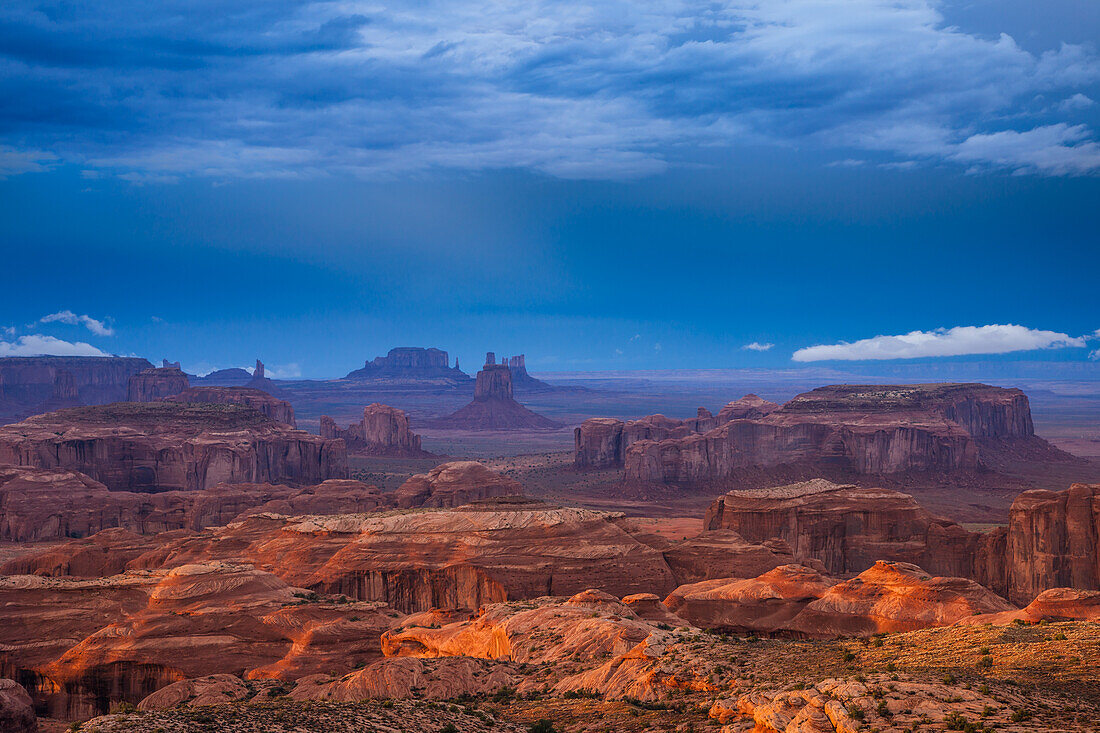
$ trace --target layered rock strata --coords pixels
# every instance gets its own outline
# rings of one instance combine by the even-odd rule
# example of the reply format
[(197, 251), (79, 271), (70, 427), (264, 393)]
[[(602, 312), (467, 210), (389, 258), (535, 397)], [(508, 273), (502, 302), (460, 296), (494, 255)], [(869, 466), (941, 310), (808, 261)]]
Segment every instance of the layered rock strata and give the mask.
[(188, 389), (190, 385), (187, 375), (177, 366), (166, 366), (162, 367), (146, 369), (130, 377), (128, 384), (127, 401), (134, 402), (152, 402), (176, 395)]
[[(202, 386), (190, 388), (168, 398), (168, 401), (187, 403), (241, 405), (255, 409), (276, 422), (295, 427), (296, 423), (293, 407), (286, 401), (273, 396), (269, 393), (260, 389), (244, 387)], [(326, 436), (322, 434), (322, 437), (342, 437), (340, 436)]]
[(499, 497), (520, 496), (523, 492), (519, 482), (495, 472), (475, 461), (459, 461), (442, 464), (425, 474), (415, 474), (393, 493), (399, 507), (435, 507), (454, 508), (475, 501)]
[(0, 428), (0, 464), (80, 471), (113, 490), (132, 491), (201, 490), (222, 483), (270, 482), (300, 485), (347, 477), (346, 450), (342, 441), (324, 439), (276, 422), (248, 406), (159, 402), (155, 403), (118, 403), (104, 406), (68, 409), (37, 416)]
[(33, 357), (0, 357), (0, 419), (18, 419), (30, 415), (71, 406), (102, 404), (126, 399), (130, 377), (154, 365), (142, 358), (102, 357), (37, 356)]
[(338, 428), (334, 420), (327, 416), (322, 416), (320, 422), (320, 435), (326, 438), (338, 438), (344, 440), (349, 452), (370, 455), (405, 457), (423, 457), (431, 455), (421, 449), (421, 437), (410, 430), (408, 418), (403, 410), (377, 403), (373, 403), (364, 408), (362, 420), (343, 429)]

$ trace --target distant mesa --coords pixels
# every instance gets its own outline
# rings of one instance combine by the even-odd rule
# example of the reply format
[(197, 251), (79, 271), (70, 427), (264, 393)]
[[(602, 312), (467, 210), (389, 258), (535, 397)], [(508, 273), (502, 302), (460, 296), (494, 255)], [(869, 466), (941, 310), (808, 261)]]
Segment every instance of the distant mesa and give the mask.
[(346, 449), (341, 440), (327, 440), (276, 421), (245, 404), (202, 404), (174, 402), (142, 403), (123, 402), (91, 407), (66, 408), (0, 427), (0, 464), (78, 471), (114, 490), (152, 492), (172, 490), (203, 490), (219, 483), (266, 482), (300, 485), (347, 477)]
[(575, 433), (575, 465), (579, 468), (624, 467), (627, 482), (688, 485), (735, 479), (739, 471), (788, 467), (813, 475), (879, 475), (981, 471), (1006, 457), (1026, 454), (1031, 460), (1064, 461), (1075, 460), (1034, 435), (1028, 400), (1022, 391), (979, 384), (925, 384), (921, 385), (827, 386), (799, 395), (779, 408), (751, 394), (727, 406), (714, 417), (704, 411), (691, 420), (674, 421), (658, 415), (627, 422), (610, 419), (587, 420)]
[(191, 377), (190, 380), (193, 384), (197, 383), (203, 386), (244, 386), (250, 383), (253, 377), (246, 369), (237, 367), (225, 369), (216, 370), (202, 377)]
[(555, 389), (550, 385), (529, 375), (525, 365), (525, 354), (501, 358), (501, 364), (506, 365), (511, 372), (513, 388), (516, 392), (537, 391), (547, 391)]
[(177, 394), (163, 399), (175, 402), (206, 404), (240, 405), (253, 408), (276, 422), (296, 427), (294, 410), (290, 403), (274, 396), (267, 391), (250, 387), (201, 386), (188, 388)]
[(154, 365), (142, 358), (116, 357), (37, 356), (33, 357), (0, 357), (0, 421), (18, 420), (31, 415), (67, 407), (121, 401), (127, 398), (130, 377)]
[(373, 403), (364, 408), (361, 422), (351, 424), (345, 429), (340, 429), (330, 416), (322, 416), (320, 420), (320, 433), (323, 438), (344, 440), (349, 453), (378, 456), (401, 457), (427, 457), (433, 455), (421, 449), (421, 437), (409, 429), (409, 421), (404, 411), (379, 403)]
[(511, 367), (503, 364), (496, 364), (494, 352), (488, 352), (485, 366), (477, 374), (473, 401), (449, 416), (427, 421), (430, 427), (449, 429), (480, 430), (536, 429), (553, 429), (561, 426), (557, 423), (529, 410), (514, 399)]
[(389, 350), (388, 355), (365, 362), (364, 366), (347, 374), (345, 380), (375, 382), (382, 384), (456, 387), (468, 384), (472, 381), (468, 375), (461, 371), (456, 360), (455, 366), (449, 366), (449, 357), (447, 352), (436, 348), (400, 347)]

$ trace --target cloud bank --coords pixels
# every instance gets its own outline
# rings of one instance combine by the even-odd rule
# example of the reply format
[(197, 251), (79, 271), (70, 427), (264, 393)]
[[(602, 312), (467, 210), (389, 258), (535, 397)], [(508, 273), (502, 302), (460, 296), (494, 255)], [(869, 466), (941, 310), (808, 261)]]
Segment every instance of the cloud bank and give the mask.
[(1005, 34), (993, 39), (966, 33), (946, 23), (937, 0), (607, 0), (603, 2), (501, 0), (477, 3), (397, 0), (391, 3), (244, 0), (230, 5), (204, 0), (53, 2), (10, 0), (0, 7), (0, 176), (39, 171), (64, 163), (81, 166), (89, 177), (108, 175), (139, 183), (171, 181), (188, 175), (221, 179), (337, 176), (380, 178), (442, 170), (526, 169), (566, 178), (627, 178), (652, 174), (713, 148), (763, 144), (833, 151), (839, 161), (878, 156), (886, 165), (949, 164), (973, 171), (998, 170), (1058, 176), (1100, 172), (1100, 155), (1089, 119), (1100, 63), (1094, 50), (1072, 44), (1030, 53)]
[(68, 309), (60, 312), (49, 314), (41, 318), (39, 322), (44, 324), (57, 322), (69, 325), (82, 325), (95, 335), (102, 336), (113, 336), (114, 330), (102, 321), (91, 317), (87, 315), (78, 315)]
[(32, 334), (19, 337), (15, 342), (0, 340), (0, 357), (52, 355), (61, 356), (108, 356), (110, 355), (85, 342), (69, 342), (47, 335)]
[(1087, 346), (1086, 337), (1072, 337), (1064, 333), (1026, 328), (1018, 325), (1001, 325), (969, 326), (929, 331), (914, 331), (907, 334), (890, 336), (882, 335), (849, 343), (843, 342), (837, 344), (806, 347), (793, 352), (792, 360), (799, 362), (809, 362), (829, 360), (874, 360), (999, 354), (1029, 350)]

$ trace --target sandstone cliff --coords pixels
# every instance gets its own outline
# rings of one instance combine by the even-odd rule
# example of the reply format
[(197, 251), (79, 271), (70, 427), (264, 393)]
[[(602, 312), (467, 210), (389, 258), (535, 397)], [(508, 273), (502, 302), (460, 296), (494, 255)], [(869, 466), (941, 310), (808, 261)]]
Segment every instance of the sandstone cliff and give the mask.
[(305, 484), (347, 476), (346, 451), (342, 441), (324, 439), (277, 423), (248, 406), (161, 402), (153, 403), (119, 403), (96, 407), (72, 408), (38, 416), (0, 428), (0, 464), (76, 470), (116, 490), (137, 491), (200, 490), (221, 483), (263, 482)]
[(434, 348), (399, 347), (390, 350), (387, 356), (366, 361), (363, 368), (348, 373), (344, 379), (358, 382), (365, 381), (387, 384), (413, 386), (432, 386), (452, 388), (468, 385), (472, 379), (460, 370), (456, 361), (454, 368), (449, 365), (449, 357), (446, 351)]
[(130, 377), (128, 384), (127, 401), (134, 402), (153, 402), (176, 395), (188, 389), (189, 385), (188, 377), (180, 368), (172, 366), (146, 369)]
[(409, 421), (404, 411), (378, 403), (373, 403), (364, 408), (362, 420), (343, 429), (338, 428), (334, 420), (326, 416), (321, 416), (320, 433), (323, 438), (338, 438), (344, 440), (349, 452), (369, 455), (407, 457), (426, 457), (432, 455), (421, 449), (421, 437), (409, 429)]
[(491, 498), (522, 495), (522, 487), (517, 481), (494, 472), (483, 465), (473, 461), (460, 461), (441, 464), (426, 474), (418, 474), (411, 477), (392, 494), (400, 507), (457, 507), (474, 501)]
[(245, 387), (226, 387), (211, 386), (189, 388), (167, 399), (171, 402), (241, 405), (255, 409), (276, 422), (296, 427), (293, 407), (287, 401), (279, 399), (260, 389)]
[(0, 357), (0, 420), (16, 419), (50, 410), (83, 404), (90, 405), (126, 400), (129, 377), (153, 366), (142, 358), (41, 356), (37, 357)]

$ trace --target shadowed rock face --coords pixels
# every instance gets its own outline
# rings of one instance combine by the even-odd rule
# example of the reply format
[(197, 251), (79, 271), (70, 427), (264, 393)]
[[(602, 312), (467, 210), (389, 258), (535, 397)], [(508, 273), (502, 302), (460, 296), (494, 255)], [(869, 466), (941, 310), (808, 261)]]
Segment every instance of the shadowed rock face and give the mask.
[(132, 491), (201, 490), (222, 483), (269, 482), (301, 485), (347, 476), (346, 451), (342, 441), (327, 440), (276, 422), (248, 406), (159, 402), (155, 403), (119, 403), (96, 407), (68, 409), (37, 416), (0, 428), (0, 464), (78, 470), (114, 490)]
[(497, 497), (523, 495), (522, 487), (517, 481), (501, 475), (474, 461), (460, 461), (446, 463), (436, 467), (426, 474), (413, 475), (393, 494), (399, 506), (403, 508), (420, 507), (457, 507), (475, 501)]
[(350, 452), (371, 455), (409, 457), (420, 457), (432, 455), (421, 449), (421, 437), (410, 430), (408, 417), (402, 410), (378, 403), (373, 403), (365, 408), (361, 422), (349, 425), (347, 429), (339, 429), (333, 419), (327, 416), (321, 416), (320, 429), (322, 437), (343, 439)]
[(177, 366), (165, 366), (165, 367), (146, 369), (130, 377), (128, 384), (127, 402), (152, 402), (177, 395), (189, 388), (188, 376)]
[(0, 357), (0, 419), (18, 419), (30, 415), (72, 406), (102, 404), (126, 399), (130, 377), (153, 366), (147, 360), (139, 358), (42, 356), (38, 357)]
[[(286, 514), (328, 514), (372, 511), (393, 506), (393, 499), (375, 487), (351, 480), (330, 480), (317, 485), (298, 488), (271, 484), (223, 484), (201, 491), (169, 491), (152, 494), (109, 490), (102, 484), (80, 473), (70, 471), (0, 466), (0, 539), (21, 542), (86, 537), (106, 529), (119, 528), (135, 533), (146, 534), (184, 529), (193, 530), (225, 524), (250, 513), (274, 512)], [(18, 571), (13, 565), (7, 572)]]
[(751, 542), (781, 539), (790, 547), (796, 561), (819, 560), (829, 573), (839, 574), (864, 571), (882, 558), (920, 564), (938, 574), (975, 578), (980, 537), (949, 520), (935, 517), (918, 505), (911, 496), (895, 491), (834, 484), (821, 478), (810, 481), (771, 489), (730, 492), (716, 500), (708, 510), (704, 522), (704, 528), (732, 530)]
[(32, 699), (24, 688), (13, 680), (9, 679), (0, 679), (0, 731), (7, 733), (37, 733), (38, 725), (32, 703)]
[(474, 401), (449, 416), (429, 421), (429, 426), (450, 429), (483, 430), (497, 430), (521, 428), (549, 428), (560, 427), (557, 423), (533, 412), (514, 400), (513, 395), (511, 371), (508, 366), (489, 363), (477, 374)]
[(470, 377), (459, 369), (457, 362), (454, 367), (449, 367), (449, 357), (446, 351), (434, 348), (401, 347), (390, 350), (387, 356), (366, 361), (363, 368), (351, 372), (344, 378), (353, 381), (371, 381), (383, 383), (416, 385), (420, 384), (452, 387), (466, 385), (470, 383)]
[(293, 407), (287, 401), (279, 399), (260, 389), (245, 387), (210, 386), (189, 388), (167, 399), (173, 402), (211, 404), (241, 405), (255, 409), (276, 422), (295, 427), (296, 425)]

